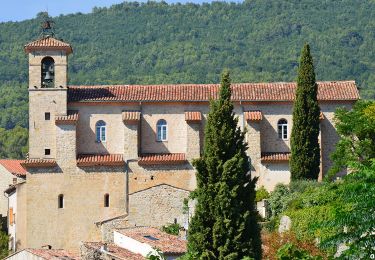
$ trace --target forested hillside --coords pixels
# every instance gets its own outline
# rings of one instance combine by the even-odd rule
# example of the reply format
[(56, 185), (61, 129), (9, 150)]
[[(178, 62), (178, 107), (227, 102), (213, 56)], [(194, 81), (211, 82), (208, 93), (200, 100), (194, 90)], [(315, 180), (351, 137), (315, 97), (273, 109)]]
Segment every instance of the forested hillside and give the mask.
[[(69, 61), (69, 74), (70, 84), (96, 84), (201, 83), (217, 83), (222, 68), (229, 68), (234, 82), (285, 81), (295, 81), (299, 54), (300, 50), (305, 42), (310, 43), (318, 80), (356, 80), (363, 97), (374, 99), (375, 93), (375, 2), (371, 0), (358, 1), (348, 0), (333, 1), (325, 0), (250, 0), (240, 4), (217, 2), (210, 4), (177, 4), (169, 5), (163, 2), (125, 3), (106, 8), (94, 8), (91, 14), (75, 14), (55, 17), (56, 36), (72, 44), (74, 52)], [(10, 22), (0, 24), (0, 128), (4, 128), (8, 131), (18, 125), (22, 127), (11, 131), (18, 135), (27, 127), (27, 57), (23, 50), (23, 45), (39, 36), (41, 18), (16, 23)], [(4, 151), (5, 147), (25, 146), (19, 142), (13, 145), (2, 133), (10, 133), (0, 129), (0, 156), (22, 156), (21, 151), (17, 155), (9, 151)]]

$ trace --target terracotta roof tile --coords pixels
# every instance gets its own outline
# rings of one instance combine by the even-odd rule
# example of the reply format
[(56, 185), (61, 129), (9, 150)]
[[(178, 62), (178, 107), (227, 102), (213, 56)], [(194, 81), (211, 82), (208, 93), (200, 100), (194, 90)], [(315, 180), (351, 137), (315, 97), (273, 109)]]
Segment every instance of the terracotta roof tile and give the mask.
[(35, 50), (63, 50), (67, 52), (67, 54), (72, 53), (72, 49), (71, 45), (67, 43), (49, 36), (42, 38), (29, 43), (24, 46), (24, 48), (27, 53), (31, 52)]
[(122, 114), (122, 118), (124, 122), (136, 122), (140, 121), (141, 116), (141, 112), (139, 111), (123, 111)]
[[(128, 250), (118, 246), (114, 244), (107, 244), (107, 250), (108, 254), (115, 257), (119, 259), (128, 260), (143, 260), (145, 259), (142, 255), (134, 253)], [(84, 244), (85, 246), (96, 250), (100, 250), (104, 243), (100, 242), (83, 242), (83, 246)]]
[(28, 159), (21, 162), (21, 165), (26, 168), (41, 167), (54, 167), (58, 165), (54, 159)]
[(119, 166), (124, 165), (124, 161), (123, 156), (122, 154), (81, 154), (77, 156), (77, 166), (99, 166), (103, 165), (110, 166)]
[(82, 258), (79, 256), (69, 251), (61, 249), (24, 249), (27, 251), (44, 259), (49, 260), (55, 260), (59, 259), (64, 260), (78, 260)]
[(78, 122), (79, 116), (79, 112), (74, 110), (68, 110), (68, 112), (66, 116), (63, 116), (59, 115), (55, 117), (55, 123), (58, 124), (76, 124)]
[(1, 159), (0, 161), (0, 165), (2, 165), (6, 170), (12, 174), (17, 176), (19, 177), (23, 176), (22, 177), (26, 176), (26, 169), (20, 164), (25, 160), (19, 160), (5, 159)]
[(185, 154), (181, 153), (169, 153), (165, 154), (145, 154), (141, 156), (138, 162), (141, 165), (149, 165), (168, 164), (179, 164), (186, 163), (186, 161)]
[(288, 152), (282, 152), (284, 153), (278, 152), (266, 152), (261, 154), (261, 161), (264, 162), (276, 162), (285, 161), (289, 161), (290, 157), (290, 153)]
[(202, 119), (202, 115), (200, 111), (189, 111), (185, 112), (185, 120), (188, 121), (201, 121)]
[(257, 110), (258, 111), (248, 111), (244, 112), (245, 118), (245, 120), (250, 121), (261, 121), (262, 119), (262, 115), (261, 111)]
[[(127, 228), (115, 230), (124, 235), (134, 239), (140, 242), (146, 243), (155, 248), (160, 249), (163, 253), (172, 254), (184, 254), (187, 250), (187, 241), (182, 239), (177, 236), (171, 235), (161, 231), (159, 229), (147, 227), (135, 227), (131, 228)], [(155, 239), (146, 238), (147, 236), (155, 238)]]
[[(208, 101), (212, 98), (217, 98), (219, 88), (219, 84), (182, 84), (178, 85), (120, 85), (98, 86), (70, 86), (68, 90), (68, 98), (69, 102), (121, 102), (154, 101)], [(290, 82), (281, 82), (277, 83), (232, 83), (232, 100), (237, 101), (293, 101), (296, 88), (296, 83)], [(318, 100), (355, 100), (359, 99), (359, 94), (356, 85), (354, 81), (337, 81), (333, 82), (318, 82)]]

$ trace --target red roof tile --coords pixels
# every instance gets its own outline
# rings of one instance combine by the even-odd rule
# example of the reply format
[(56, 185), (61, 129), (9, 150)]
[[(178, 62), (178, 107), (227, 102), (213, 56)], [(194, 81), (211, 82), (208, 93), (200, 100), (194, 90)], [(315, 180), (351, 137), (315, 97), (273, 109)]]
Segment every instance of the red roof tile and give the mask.
[(276, 162), (285, 161), (289, 161), (290, 157), (290, 152), (282, 152), (284, 153), (278, 152), (266, 152), (261, 154), (261, 161), (264, 162)]
[(5, 159), (1, 159), (0, 161), (0, 165), (1, 165), (9, 172), (14, 175), (19, 176), (26, 176), (26, 170), (22, 167), (21, 163), (25, 160), (19, 160)]
[[(118, 102), (157, 101), (208, 101), (212, 98), (217, 98), (219, 88), (219, 84), (182, 84), (178, 85), (121, 85), (99, 86), (70, 86), (68, 90), (68, 98), (69, 102), (93, 102), (91, 101)], [(280, 82), (278, 83), (236, 83), (232, 84), (232, 100), (237, 101), (293, 101), (295, 95), (296, 83), (290, 82)], [(356, 85), (354, 81), (337, 81), (333, 82), (318, 82), (318, 100), (355, 100), (359, 99), (359, 94)]]
[(72, 53), (72, 49), (71, 45), (61, 40), (56, 39), (50, 36), (49, 36), (42, 38), (29, 43), (24, 46), (25, 52), (29, 53), (36, 50), (63, 50), (67, 52), (67, 54)]
[(139, 111), (123, 111), (122, 114), (122, 118), (124, 122), (136, 122), (140, 120), (141, 116), (141, 112)]
[(124, 161), (123, 156), (122, 154), (81, 154), (77, 156), (77, 166), (99, 166), (103, 165), (110, 166), (119, 166), (124, 165)]
[[(127, 228), (115, 230), (124, 235), (134, 239), (140, 242), (146, 243), (155, 248), (160, 249), (163, 253), (170, 254), (184, 254), (187, 250), (187, 241), (182, 239), (177, 236), (171, 235), (161, 231), (159, 229), (147, 227), (135, 227), (131, 228)], [(149, 236), (156, 239), (150, 239), (146, 237)]]
[(200, 121), (202, 120), (202, 116), (201, 112), (197, 111), (188, 111), (186, 112), (185, 113), (185, 120), (188, 121)]
[(21, 165), (26, 168), (41, 167), (54, 167), (58, 165), (54, 159), (28, 159), (21, 162)]
[(169, 153), (167, 154), (145, 154), (141, 156), (138, 162), (141, 165), (149, 165), (168, 164), (181, 164), (186, 162), (185, 154), (181, 153)]
[(262, 115), (261, 111), (246, 111), (245, 113), (244, 111), (245, 119), (245, 120), (250, 121), (261, 121), (262, 119)]
[(68, 110), (68, 112), (66, 116), (63, 116), (59, 115), (55, 117), (55, 124), (76, 124), (79, 118), (79, 112), (74, 110)]
[[(145, 259), (142, 255), (134, 253), (128, 250), (118, 246), (114, 244), (107, 244), (107, 254), (111, 256), (113, 256), (119, 259), (130, 260), (143, 260)], [(100, 250), (104, 243), (100, 242), (83, 242), (83, 245), (89, 248), (96, 250)]]
[(78, 260), (82, 258), (79, 256), (69, 251), (61, 249), (24, 249), (27, 251), (44, 259), (49, 260), (54, 260), (58, 259), (65, 260)]

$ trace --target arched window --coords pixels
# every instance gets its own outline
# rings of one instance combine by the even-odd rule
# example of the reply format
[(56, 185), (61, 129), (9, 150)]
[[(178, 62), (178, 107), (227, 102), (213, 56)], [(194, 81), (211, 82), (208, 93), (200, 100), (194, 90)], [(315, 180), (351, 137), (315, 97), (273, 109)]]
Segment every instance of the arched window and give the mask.
[(50, 57), (46, 57), (42, 59), (41, 64), (41, 87), (46, 88), (52, 88), (54, 87), (55, 69), (54, 62), (53, 58)]
[(288, 125), (287, 120), (283, 119), (280, 119), (278, 122), (278, 137), (281, 139), (286, 140), (288, 137)]
[(110, 202), (109, 195), (110, 194), (105, 194), (104, 197), (104, 207), (109, 207)]
[(164, 119), (160, 119), (157, 123), (157, 141), (166, 141), (167, 139), (167, 123)]
[(105, 142), (106, 140), (106, 123), (103, 121), (101, 120), (96, 123), (96, 141), (99, 142)]
[(62, 194), (61, 193), (58, 197), (58, 208), (64, 208), (64, 195)]

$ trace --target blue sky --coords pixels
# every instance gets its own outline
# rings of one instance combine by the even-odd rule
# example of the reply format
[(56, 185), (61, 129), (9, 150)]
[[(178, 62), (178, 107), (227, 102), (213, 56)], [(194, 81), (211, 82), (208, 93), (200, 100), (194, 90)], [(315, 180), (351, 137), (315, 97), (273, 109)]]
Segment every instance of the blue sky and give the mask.
[[(112, 5), (124, 2), (124, 0), (48, 0), (0, 0), (0, 22), (13, 21), (19, 21), (34, 18), (38, 12), (49, 10), (48, 11), (51, 16), (57, 16), (61, 14), (66, 14), (79, 12), (86, 13), (91, 12), (92, 8), (96, 6), (99, 7), (108, 7)], [(192, 2), (199, 3), (206, 2), (210, 2), (213, 0), (165, 0), (169, 3), (178, 2), (184, 3), (185, 2)], [(140, 2), (143, 0), (137, 0)]]

